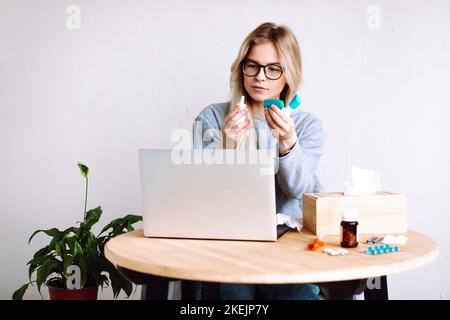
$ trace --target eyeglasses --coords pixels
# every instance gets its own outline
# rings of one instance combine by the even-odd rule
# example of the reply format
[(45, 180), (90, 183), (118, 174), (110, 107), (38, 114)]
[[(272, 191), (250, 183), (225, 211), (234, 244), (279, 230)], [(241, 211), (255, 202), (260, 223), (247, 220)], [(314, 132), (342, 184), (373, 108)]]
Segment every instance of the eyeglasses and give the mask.
[(267, 78), (271, 80), (278, 80), (282, 75), (285, 69), (281, 66), (276, 64), (260, 65), (257, 63), (253, 61), (249, 60), (245, 60), (242, 64), (242, 70), (245, 76), (253, 77), (259, 74), (261, 68), (263, 68), (264, 73)]

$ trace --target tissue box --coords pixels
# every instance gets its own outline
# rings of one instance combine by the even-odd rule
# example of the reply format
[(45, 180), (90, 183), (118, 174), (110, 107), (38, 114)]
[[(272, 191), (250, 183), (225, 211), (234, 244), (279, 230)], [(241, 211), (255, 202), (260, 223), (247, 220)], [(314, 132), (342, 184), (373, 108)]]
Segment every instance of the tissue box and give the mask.
[(365, 234), (403, 233), (407, 232), (407, 201), (404, 195), (383, 191), (373, 195), (357, 196), (344, 196), (344, 192), (314, 193), (303, 193), (303, 226), (312, 233), (319, 236), (334, 235), (340, 235), (341, 212), (344, 210), (350, 209), (359, 211), (358, 226), (358, 234)]

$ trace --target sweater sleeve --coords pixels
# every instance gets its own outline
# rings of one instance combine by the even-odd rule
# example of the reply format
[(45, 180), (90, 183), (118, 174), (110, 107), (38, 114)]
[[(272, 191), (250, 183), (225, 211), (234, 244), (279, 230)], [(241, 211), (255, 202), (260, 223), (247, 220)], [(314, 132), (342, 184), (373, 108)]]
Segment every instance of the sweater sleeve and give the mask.
[(196, 149), (202, 148), (204, 149), (219, 148), (220, 145), (221, 133), (219, 121), (213, 111), (209, 109), (204, 109), (195, 119), (193, 125), (193, 148)]
[[(278, 169), (276, 176), (277, 181), (281, 190), (289, 197), (297, 199), (301, 199), (303, 192), (313, 192), (316, 181), (316, 177), (315, 173), (318, 165), (319, 160), (323, 152), (324, 138), (325, 135), (320, 119), (310, 114), (302, 121), (308, 121), (302, 133), (297, 132), (298, 140), (291, 151), (286, 155), (279, 158)], [(299, 127), (297, 124), (297, 131)]]

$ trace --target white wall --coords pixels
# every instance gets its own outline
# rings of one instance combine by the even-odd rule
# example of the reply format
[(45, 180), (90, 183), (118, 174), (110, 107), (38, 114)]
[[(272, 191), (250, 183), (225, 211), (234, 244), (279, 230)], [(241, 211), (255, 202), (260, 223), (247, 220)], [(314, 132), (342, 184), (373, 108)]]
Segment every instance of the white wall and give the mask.
[[(296, 33), (301, 43), (304, 65), (303, 108), (320, 116), (327, 131), (326, 148), (320, 166), (320, 174), (328, 190), (341, 190), (346, 171), (351, 164), (380, 170), (384, 189), (403, 193), (408, 197), (410, 227), (433, 237), (441, 246), (440, 256), (435, 262), (419, 269), (389, 277), (390, 296), (395, 299), (450, 298), (450, 238), (449, 155), (450, 49), (450, 1), (444, 0), (255, 1), (113, 1), (63, 0), (44, 1), (0, 0), (0, 211), (2, 215), (0, 298), (9, 299), (13, 290), (26, 281), (26, 263), (33, 252), (47, 240), (42, 236), (28, 246), (26, 240), (32, 231), (39, 228), (65, 227), (81, 219), (83, 207), (83, 181), (76, 166), (78, 160), (90, 166), (89, 208), (102, 204), (104, 211), (103, 223), (126, 213), (140, 213), (137, 159), (137, 147), (171, 147), (170, 134), (176, 128), (190, 128), (195, 115), (209, 103), (225, 101), (228, 96), (229, 68), (244, 37), (261, 22), (272, 21), (289, 25)], [(72, 3), (81, 8), (81, 30), (71, 30), (66, 27), (67, 8)], [(365, 12), (371, 5), (380, 10), (379, 29), (370, 28), (373, 14)], [(30, 292), (26, 298), (37, 298), (36, 292)], [(106, 289), (103, 298), (111, 297), (110, 289)]]

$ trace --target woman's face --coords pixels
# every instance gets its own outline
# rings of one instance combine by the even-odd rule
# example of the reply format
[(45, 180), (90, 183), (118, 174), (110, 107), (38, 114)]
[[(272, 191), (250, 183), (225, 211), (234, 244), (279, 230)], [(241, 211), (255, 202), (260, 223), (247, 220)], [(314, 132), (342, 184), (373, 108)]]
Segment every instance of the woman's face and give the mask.
[[(252, 77), (243, 75), (244, 81), (244, 87), (253, 100), (258, 103), (266, 99), (278, 99), (286, 83), (284, 72), (279, 79), (275, 80), (268, 79), (264, 73), (263, 68), (260, 68), (258, 74)], [(277, 49), (272, 42), (268, 42), (258, 45), (254, 45), (247, 56), (246, 60), (250, 60), (260, 65), (276, 64), (281, 66)]]

